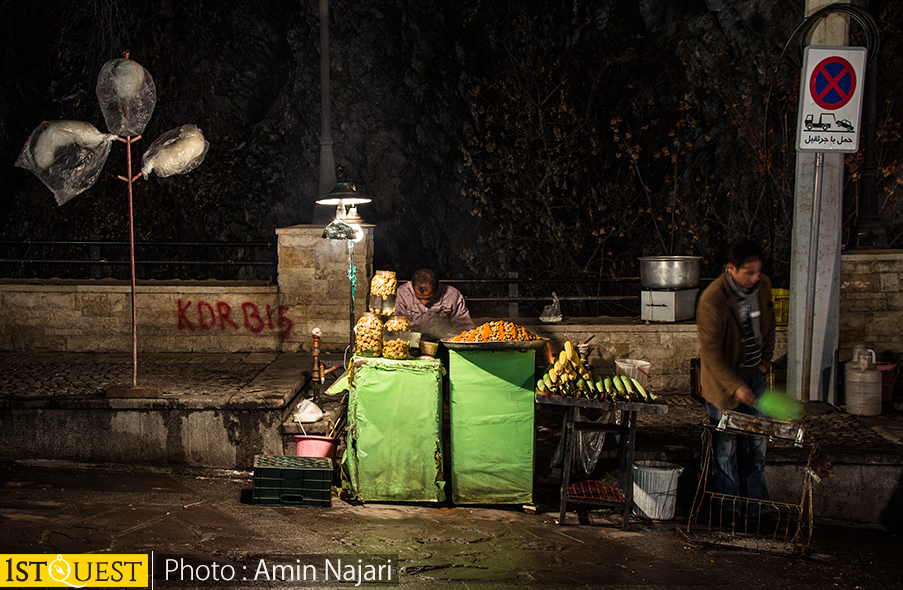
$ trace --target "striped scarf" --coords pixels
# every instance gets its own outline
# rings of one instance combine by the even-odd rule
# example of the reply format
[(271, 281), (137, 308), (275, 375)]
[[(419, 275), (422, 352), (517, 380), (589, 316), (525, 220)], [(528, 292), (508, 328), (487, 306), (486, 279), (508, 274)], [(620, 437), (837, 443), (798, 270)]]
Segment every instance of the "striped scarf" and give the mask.
[(758, 368), (761, 363), (763, 339), (760, 324), (761, 313), (758, 294), (758, 283), (750, 289), (743, 288), (735, 283), (729, 272), (726, 272), (727, 281), (737, 300), (744, 334), (745, 346), (745, 353), (744, 368), (749, 369)]

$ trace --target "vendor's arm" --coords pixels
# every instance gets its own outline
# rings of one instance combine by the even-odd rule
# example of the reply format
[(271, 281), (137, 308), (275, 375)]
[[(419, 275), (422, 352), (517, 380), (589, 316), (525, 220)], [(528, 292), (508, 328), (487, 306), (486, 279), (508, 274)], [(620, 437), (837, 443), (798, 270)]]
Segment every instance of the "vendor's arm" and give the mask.
[(756, 404), (756, 398), (751, 388), (744, 383), (734, 393), (734, 397), (736, 397), (739, 402), (750, 407), (754, 407)]
[(724, 355), (724, 335), (729, 316), (729, 308), (725, 305), (706, 297), (701, 297), (697, 311), (697, 328), (701, 362), (706, 376), (702, 393), (706, 400), (722, 410), (735, 408), (744, 392), (737, 392), (746, 385), (736, 372), (736, 368), (729, 365)]
[(474, 323), (471, 318), (470, 314), (463, 296), (459, 293), (457, 298), (453, 303), (450, 318), (453, 326), (457, 333), (472, 329), (474, 328)]
[(410, 320), (413, 318), (416, 299), (410, 282), (402, 284), (397, 290), (396, 295), (395, 313), (406, 317)]

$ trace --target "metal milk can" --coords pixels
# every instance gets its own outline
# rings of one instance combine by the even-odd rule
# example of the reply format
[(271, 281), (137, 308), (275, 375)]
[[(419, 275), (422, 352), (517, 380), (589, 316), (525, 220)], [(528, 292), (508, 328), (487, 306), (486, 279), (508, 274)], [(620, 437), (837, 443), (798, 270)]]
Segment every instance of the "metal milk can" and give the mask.
[(853, 358), (857, 364), (853, 367), (849, 367), (846, 373), (845, 393), (846, 399), (846, 410), (850, 415), (873, 416), (880, 415), (882, 406), (882, 378), (881, 373), (876, 366), (876, 359), (874, 349), (857, 350), (857, 357)]

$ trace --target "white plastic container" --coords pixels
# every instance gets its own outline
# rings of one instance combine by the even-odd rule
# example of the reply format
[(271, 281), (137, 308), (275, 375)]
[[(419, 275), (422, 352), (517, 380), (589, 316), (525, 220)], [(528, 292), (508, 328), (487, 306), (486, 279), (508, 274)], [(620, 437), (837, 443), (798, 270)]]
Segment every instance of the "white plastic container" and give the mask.
[(633, 487), (634, 515), (653, 520), (669, 520), (674, 517), (676, 505), (677, 484), (679, 476), (683, 471), (683, 467), (673, 463), (658, 461), (636, 461), (633, 467)]
[(617, 374), (622, 375), (636, 379), (646, 390), (651, 389), (650, 385), (651, 363), (647, 361), (631, 359), (615, 359)]
[(847, 414), (863, 416), (876, 416), (881, 414), (882, 406), (882, 387), (883, 383), (881, 372), (876, 366), (875, 362), (876, 358), (874, 350), (868, 349), (858, 351), (858, 368), (851, 368), (846, 372), (845, 397)]

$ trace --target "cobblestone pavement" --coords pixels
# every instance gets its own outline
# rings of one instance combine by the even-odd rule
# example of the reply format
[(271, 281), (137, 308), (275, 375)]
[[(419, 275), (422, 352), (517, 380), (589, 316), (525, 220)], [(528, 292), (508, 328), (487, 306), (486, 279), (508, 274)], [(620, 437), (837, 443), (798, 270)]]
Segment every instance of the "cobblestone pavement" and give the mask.
[[(128, 354), (52, 353), (25, 354), (21, 353), (0, 353), (0, 397), (31, 396), (97, 396), (113, 385), (131, 385), (133, 368), (132, 356)], [(137, 377), (138, 385), (159, 389), (167, 395), (199, 395), (237, 392), (247, 385), (276, 358), (276, 354), (245, 353), (231, 354), (209, 354), (182, 353), (139, 355)]]

